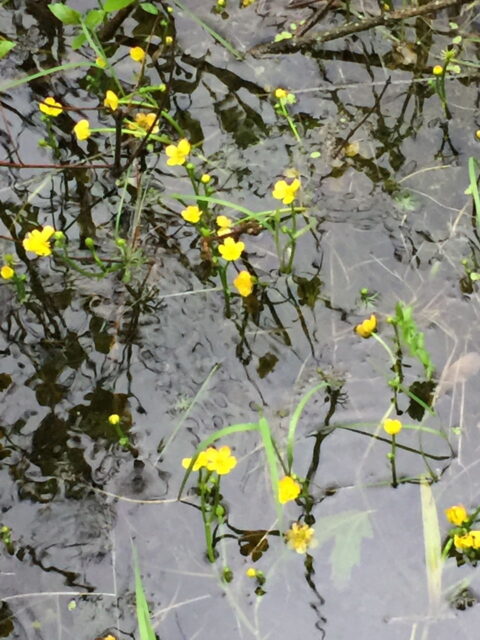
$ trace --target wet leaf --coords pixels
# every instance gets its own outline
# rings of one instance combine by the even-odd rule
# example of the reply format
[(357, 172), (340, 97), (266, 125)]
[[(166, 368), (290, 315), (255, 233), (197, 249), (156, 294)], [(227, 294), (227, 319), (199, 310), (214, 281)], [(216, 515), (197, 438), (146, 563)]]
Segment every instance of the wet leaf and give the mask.
[(319, 522), (316, 531), (316, 538), (320, 547), (330, 540), (334, 540), (334, 546), (330, 557), (332, 578), (337, 588), (342, 588), (349, 580), (353, 567), (359, 563), (362, 539), (373, 537), (369, 511), (348, 511), (323, 518)]
[(0, 376), (0, 391), (3, 391), (8, 388), (11, 384), (12, 383), (12, 379), (10, 375), (6, 373), (1, 373)]
[(258, 374), (261, 379), (265, 378), (268, 374), (272, 372), (276, 365), (278, 361), (278, 357), (271, 353), (268, 353), (263, 356), (259, 358), (259, 363), (257, 369)]
[(81, 24), (81, 14), (77, 11), (71, 8), (66, 5), (60, 3), (56, 3), (48, 6), (49, 10), (54, 14), (56, 18), (64, 24), (68, 25)]
[(158, 15), (159, 11), (152, 3), (148, 2), (140, 3), (140, 7), (145, 11), (153, 15)]

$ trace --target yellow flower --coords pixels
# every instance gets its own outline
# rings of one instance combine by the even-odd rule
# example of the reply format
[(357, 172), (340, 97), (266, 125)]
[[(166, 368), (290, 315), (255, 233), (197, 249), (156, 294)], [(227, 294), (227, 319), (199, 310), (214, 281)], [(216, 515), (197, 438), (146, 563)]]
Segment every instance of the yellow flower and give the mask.
[(289, 530), (285, 534), (288, 547), (300, 554), (306, 553), (308, 548), (315, 546), (314, 533), (314, 529), (310, 527), (306, 524), (302, 524), (295, 522)]
[[(196, 459), (192, 469), (193, 471), (197, 471), (206, 465), (208, 458), (208, 452), (211, 450), (216, 451), (212, 448), (210, 448), (205, 451), (200, 452)], [(191, 464), (192, 458), (183, 458), (182, 461), (182, 466), (187, 470)]]
[(111, 90), (107, 90), (105, 99), (104, 100), (104, 106), (108, 108), (113, 112), (118, 108), (119, 100), (118, 96), (112, 91)]
[(475, 550), (480, 548), (480, 530), (472, 530), (469, 532), (472, 539), (472, 546)]
[(59, 115), (63, 112), (63, 108), (61, 104), (56, 101), (52, 96), (46, 97), (44, 101), (39, 103), (39, 108), (41, 112), (47, 115), (55, 117)]
[(222, 236), (228, 234), (231, 230), (232, 220), (226, 216), (222, 215), (218, 215), (216, 219), (216, 223), (219, 228), (217, 232), (217, 236)]
[(164, 41), (166, 46), (170, 46), (173, 42), (173, 37), (171, 36), (166, 36)]
[(190, 205), (185, 208), (181, 213), (182, 218), (186, 221), (190, 223), (195, 224), (199, 222), (202, 213), (198, 206), (194, 205)]
[(281, 88), (277, 88), (274, 93), (275, 97), (280, 100), (286, 98), (289, 94), (288, 90), (286, 90)]
[(281, 504), (284, 504), (297, 498), (301, 491), (301, 485), (295, 480), (290, 476), (285, 476), (278, 482), (278, 499)]
[(360, 336), (364, 338), (369, 338), (376, 329), (377, 327), (377, 321), (376, 317), (373, 313), (370, 318), (366, 319), (361, 323), (356, 326), (354, 330)]
[[(209, 447), (204, 451), (200, 452), (193, 466), (193, 471), (197, 471), (204, 466), (209, 471), (214, 471), (220, 475), (228, 474), (237, 464), (237, 459), (231, 455), (231, 450), (229, 446), (224, 446), (217, 450), (213, 447)], [(182, 466), (187, 469), (190, 465), (192, 458), (184, 458), (182, 461)]]
[(74, 126), (73, 130), (76, 136), (79, 141), (85, 140), (90, 137), (91, 133), (89, 121), (86, 119), (82, 119)]
[(129, 54), (132, 59), (137, 62), (141, 62), (143, 61), (145, 57), (145, 53), (144, 49), (138, 46), (135, 47), (131, 48), (130, 49)]
[(245, 270), (241, 270), (238, 274), (233, 283), (239, 293), (243, 297), (247, 297), (252, 293), (254, 284), (254, 280), (251, 274)]
[(247, 569), (246, 572), (247, 577), (251, 578), (255, 578), (257, 574), (257, 572), (255, 568), (251, 567)]
[(214, 450), (216, 453), (206, 465), (208, 470), (216, 471), (220, 475), (224, 475), (229, 473), (237, 464), (237, 460), (235, 456), (231, 455), (231, 450), (229, 446), (222, 446), (219, 450)]
[(107, 64), (107, 61), (102, 57), (98, 56), (95, 61), (96, 65), (101, 68), (106, 68)]
[(292, 203), (296, 196), (296, 193), (300, 187), (301, 183), (299, 179), (295, 178), (290, 184), (284, 180), (280, 180), (275, 183), (272, 195), (275, 199), (282, 200), (283, 204), (288, 204)]
[(452, 524), (456, 526), (460, 526), (470, 518), (466, 509), (463, 505), (455, 505), (445, 509), (445, 515), (448, 521)]
[(256, 0), (242, 0), (242, 5), (243, 7), (247, 7), (251, 5)]
[[(135, 122), (127, 122), (127, 126), (129, 129), (136, 130), (149, 131), (153, 124), (157, 119), (157, 113), (152, 112), (145, 114), (140, 112), (135, 115)], [(158, 124), (154, 125), (151, 133), (156, 134), (159, 130)]]
[(25, 250), (34, 253), (39, 256), (49, 256), (52, 252), (49, 240), (55, 232), (54, 228), (48, 225), (41, 230), (36, 229), (26, 235), (22, 243)]
[(211, 180), (212, 179), (210, 175), (208, 174), (203, 174), (200, 179), (201, 183), (206, 184), (208, 184)]
[(233, 261), (238, 259), (241, 255), (245, 248), (245, 244), (240, 241), (236, 242), (231, 236), (225, 239), (224, 243), (219, 245), (218, 249), (221, 255), (225, 260), (229, 261)]
[(0, 274), (2, 278), (6, 280), (10, 279), (15, 275), (15, 271), (14, 270), (11, 266), (7, 265), (3, 265), (0, 270)]
[(168, 157), (167, 165), (171, 166), (182, 165), (185, 163), (186, 159), (189, 154), (191, 150), (191, 145), (187, 139), (181, 139), (177, 145), (168, 145), (165, 150)]
[(472, 537), (470, 533), (469, 534), (461, 535), (454, 535), (454, 544), (456, 548), (461, 549), (467, 549), (472, 547), (474, 542)]
[(442, 75), (444, 70), (442, 65), (435, 65), (432, 70), (433, 75), (439, 76)]
[(118, 425), (121, 419), (119, 415), (117, 414), (112, 414), (108, 417), (108, 422), (112, 425)]
[(400, 420), (394, 419), (386, 419), (383, 423), (383, 427), (386, 433), (390, 435), (395, 435), (399, 433), (402, 429), (402, 424)]

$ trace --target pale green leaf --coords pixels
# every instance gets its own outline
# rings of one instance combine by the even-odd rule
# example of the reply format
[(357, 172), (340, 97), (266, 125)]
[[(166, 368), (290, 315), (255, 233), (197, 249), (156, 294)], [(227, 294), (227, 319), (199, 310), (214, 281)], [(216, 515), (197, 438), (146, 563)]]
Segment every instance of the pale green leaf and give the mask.
[(124, 8), (136, 1), (134, 0), (107, 0), (104, 4), (104, 10), (107, 12), (111, 12), (119, 10)]
[(81, 20), (81, 14), (77, 11), (66, 5), (59, 3), (48, 5), (49, 10), (54, 14), (56, 18), (64, 24), (69, 25), (80, 24)]
[(140, 4), (140, 6), (144, 11), (153, 15), (158, 15), (159, 11), (157, 7), (150, 2), (144, 2)]
[(107, 12), (99, 9), (95, 9), (88, 12), (85, 18), (85, 23), (88, 28), (93, 30), (102, 23)]
[(330, 557), (332, 578), (337, 588), (342, 588), (349, 580), (353, 567), (357, 565), (360, 560), (362, 539), (373, 537), (369, 511), (356, 511), (352, 510), (320, 519), (315, 529), (318, 545), (322, 546), (328, 541), (335, 541)]
[(86, 41), (86, 37), (83, 33), (79, 33), (72, 39), (71, 46), (73, 50), (78, 50)]
[(6, 55), (7, 55), (10, 50), (15, 46), (15, 43), (11, 41), (7, 40), (3, 40), (1, 41), (0, 42), (0, 58), (2, 58)]

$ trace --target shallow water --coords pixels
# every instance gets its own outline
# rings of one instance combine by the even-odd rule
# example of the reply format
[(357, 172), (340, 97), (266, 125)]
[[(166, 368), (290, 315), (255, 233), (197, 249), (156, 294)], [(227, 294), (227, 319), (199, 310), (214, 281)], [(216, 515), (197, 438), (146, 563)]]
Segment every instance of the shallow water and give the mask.
[[(476, 367), (459, 371), (421, 423), (447, 436), (405, 428), (398, 443), (434, 457), (399, 449), (397, 464), (400, 486), (392, 489), (387, 442), (340, 428), (368, 423), (373, 434), (391, 401), (389, 357), (375, 340), (361, 340), (352, 329), (370, 313), (359, 300), (362, 286), (375, 293), (380, 337), (392, 334), (387, 318), (399, 300), (411, 304), (438, 373), (478, 347), (478, 285), (465, 292), (463, 258), (476, 264), (479, 245), (468, 188), (468, 158), (478, 155), (477, 71), (447, 77), (448, 119), (427, 81), (450, 37), (430, 31), (422, 18), (396, 36), (419, 42), (415, 66), (396, 62), (385, 29), (328, 44), (321, 56), (297, 54), (237, 60), (183, 11), (174, 9), (175, 52), (147, 68), (149, 83), (170, 82), (165, 108), (180, 122), (218, 180), (218, 197), (257, 211), (273, 208), (271, 187), (288, 167), (298, 169), (302, 179), (301, 203), (315, 226), (298, 240), (293, 274), (282, 274), (271, 236), (265, 231), (246, 240), (249, 265), (263, 283), (250, 307), (236, 296), (227, 318), (219, 279), (204, 272), (192, 229), (178, 223), (178, 204), (167, 195), (192, 191), (180, 168), (166, 168), (164, 153), (148, 154), (149, 189), (142, 212), (141, 243), (149, 260), (128, 288), (116, 276), (97, 282), (74, 273), (59, 262), (28, 257), (17, 239), (36, 225), (50, 224), (65, 232), (78, 255), (85, 251), (84, 238), (92, 234), (105, 251), (112, 247), (113, 227), (122, 192), (108, 171), (3, 168), (1, 175), (2, 252), (15, 252), (32, 288), (30, 298), (20, 305), (7, 282), (0, 288), (2, 373), (0, 487), (3, 525), (11, 528), (12, 546), (4, 545), (0, 562), (0, 638), (137, 637), (132, 542), (137, 550), (147, 597), (160, 638), (289, 638), (294, 637), (412, 639), (474, 638), (479, 621), (479, 606), (458, 610), (449, 605), (449, 593), (463, 580), (475, 593), (479, 588), (476, 570), (446, 561), (439, 602), (428, 591), (419, 479), (430, 468), (442, 537), (449, 529), (442, 510), (454, 503), (477, 507), (479, 445)], [(207, 563), (200, 512), (176, 499), (184, 472), (180, 463), (207, 436), (228, 425), (257, 421), (261, 411), (283, 448), (294, 408), (307, 391), (326, 379), (331, 385), (309, 401), (297, 429), (294, 470), (301, 478), (311, 473), (314, 525), (319, 538), (331, 525), (336, 533), (311, 552), (311, 564), (270, 535), (270, 548), (255, 565), (266, 574), (265, 595), (257, 597), (244, 569), (252, 564), (233, 537), (220, 541), (216, 565)], [(37, 100), (52, 94), (75, 107), (95, 107), (107, 84), (98, 69), (100, 92), (89, 92), (86, 69), (73, 69), (4, 92), (2, 145), (9, 160), (40, 164), (76, 162), (106, 150), (100, 135), (78, 144), (69, 133), (76, 117), (68, 112), (51, 125), (59, 146), (58, 157), (37, 145), (47, 129), (39, 117)], [(0, 64), (3, 82), (61, 63), (90, 59), (91, 50), (70, 51), (72, 28), (62, 29), (37, 6), (17, 0), (0, 7), (1, 32), (19, 44)], [(240, 463), (221, 483), (232, 527), (244, 531), (278, 528), (261, 441), (256, 434), (243, 433), (228, 439)], [(230, 8), (224, 18), (209, 11), (213, 3), (184, 3), (241, 52), (274, 36), (282, 26), (309, 14), (269, 5)], [(131, 85), (134, 73), (127, 47), (144, 42), (152, 21), (138, 8), (113, 36), (115, 71)], [(270, 91), (279, 85), (296, 92), (298, 102), (291, 110), (303, 135), (300, 145), (274, 109)], [(126, 196), (121, 224), (126, 236), (131, 228), (137, 195), (132, 185)], [(132, 447), (123, 448), (107, 417), (118, 412)], [(352, 158), (337, 150), (364, 117), (352, 140), (359, 142), (359, 153)], [(422, 367), (407, 355), (406, 386), (422, 378)], [(293, 501), (285, 507), (285, 523), (298, 519), (302, 512)], [(234, 580), (227, 585), (219, 577), (224, 565), (233, 569)], [(79, 10), (97, 7), (94, 0), (69, 4)], [(444, 33), (448, 20), (443, 14), (433, 23)], [(473, 43), (463, 53), (464, 59), (477, 59)], [(420, 424), (404, 413), (404, 423)], [(357, 545), (358, 558), (348, 566)]]

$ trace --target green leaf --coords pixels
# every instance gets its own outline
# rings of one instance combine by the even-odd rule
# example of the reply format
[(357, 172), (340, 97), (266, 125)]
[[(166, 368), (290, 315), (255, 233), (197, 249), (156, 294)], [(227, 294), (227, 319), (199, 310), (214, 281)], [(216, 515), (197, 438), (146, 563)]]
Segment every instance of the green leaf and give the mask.
[(7, 55), (10, 50), (15, 46), (15, 43), (11, 41), (7, 40), (3, 40), (1, 41), (0, 42), (0, 58), (2, 58), (6, 55)]
[(107, 12), (111, 12), (119, 10), (124, 8), (136, 1), (134, 0), (107, 0), (104, 4), (104, 10)]
[(48, 7), (58, 20), (59, 20), (64, 24), (69, 25), (80, 24), (81, 20), (81, 14), (77, 11), (71, 8), (66, 5), (59, 3), (48, 5)]
[(103, 22), (107, 12), (99, 9), (95, 9), (88, 12), (85, 18), (85, 25), (90, 29), (94, 29)]
[(156, 640), (155, 632), (152, 626), (149, 609), (144, 590), (136, 553), (134, 550), (135, 591), (136, 597), (136, 611), (140, 640)]
[(86, 36), (82, 33), (78, 33), (72, 40), (71, 46), (73, 50), (78, 50), (86, 41)]
[(140, 3), (140, 7), (146, 12), (154, 15), (158, 15), (159, 11), (157, 7), (155, 7), (152, 3), (148, 2)]
[(362, 539), (373, 537), (369, 511), (355, 511), (351, 510), (338, 514), (321, 518), (318, 523), (318, 532), (316, 529), (316, 538), (320, 547), (330, 540), (334, 540), (334, 546), (330, 556), (332, 578), (337, 588), (342, 588), (348, 582), (352, 570), (360, 561)]

